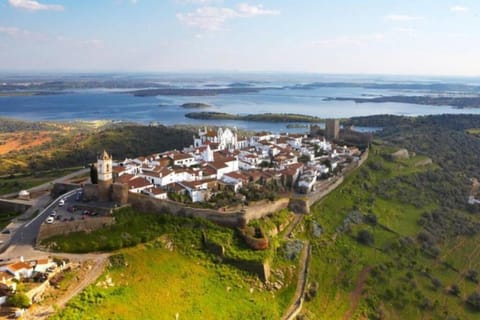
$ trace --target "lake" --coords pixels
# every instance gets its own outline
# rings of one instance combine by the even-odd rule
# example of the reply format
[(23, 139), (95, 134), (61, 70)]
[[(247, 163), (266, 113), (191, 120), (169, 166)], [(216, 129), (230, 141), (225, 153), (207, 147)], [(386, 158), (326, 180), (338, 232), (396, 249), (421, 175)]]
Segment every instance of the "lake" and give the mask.
[[(146, 124), (153, 122), (168, 125), (178, 124), (235, 126), (247, 130), (287, 131), (292, 132), (305, 131), (304, 128), (287, 128), (285, 123), (275, 123), (232, 121), (217, 121), (197, 120), (185, 118), (186, 113), (196, 111), (214, 111), (238, 114), (275, 113), (293, 113), (313, 115), (324, 118), (341, 118), (382, 114), (404, 115), (413, 116), (437, 114), (456, 114), (463, 113), (480, 114), (480, 109), (458, 109), (448, 106), (435, 106), (394, 103), (365, 103), (359, 104), (349, 101), (323, 101), (328, 97), (357, 97), (406, 94), (406, 91), (335, 87), (330, 88), (265, 90), (256, 93), (193, 97), (172, 96), (138, 97), (115, 90), (95, 89), (71, 91), (57, 95), (0, 97), (0, 116), (31, 120), (53, 120), (58, 121), (106, 119), (110, 120), (133, 121)], [(189, 102), (199, 102), (211, 104), (212, 108), (197, 110), (180, 108), (181, 104)], [(418, 93), (407, 92), (412, 95)]]

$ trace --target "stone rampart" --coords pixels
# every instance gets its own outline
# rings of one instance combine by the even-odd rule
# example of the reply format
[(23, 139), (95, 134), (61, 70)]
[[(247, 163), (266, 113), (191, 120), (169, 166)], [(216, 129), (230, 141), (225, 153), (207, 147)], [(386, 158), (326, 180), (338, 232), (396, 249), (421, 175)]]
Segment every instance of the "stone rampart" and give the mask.
[(60, 235), (67, 234), (73, 232), (78, 232), (82, 231), (87, 233), (95, 230), (103, 228), (110, 225), (114, 223), (113, 217), (110, 216), (106, 217), (94, 217), (83, 220), (69, 221), (62, 222), (58, 222), (51, 224), (42, 224), (39, 231), (37, 238), (37, 243), (39, 243), (43, 240), (51, 237), (56, 235)]
[(55, 199), (56, 198), (57, 198), (63, 194), (64, 194), (75, 189), (79, 188), (79, 185), (77, 184), (65, 183), (55, 183), (51, 191), (51, 197)]

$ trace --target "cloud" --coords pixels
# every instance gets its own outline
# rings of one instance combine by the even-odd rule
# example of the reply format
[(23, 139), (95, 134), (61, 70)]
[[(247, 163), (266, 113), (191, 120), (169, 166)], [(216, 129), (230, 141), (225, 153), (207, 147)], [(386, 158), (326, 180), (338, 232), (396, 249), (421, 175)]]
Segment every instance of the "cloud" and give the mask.
[(42, 4), (37, 1), (31, 0), (8, 0), (8, 1), (10, 5), (11, 6), (15, 8), (24, 9), (32, 11), (48, 11), (46, 10), (55, 11), (63, 11), (64, 7), (61, 5), (54, 4), (50, 5), (46, 4)]
[(250, 5), (245, 3), (241, 3), (235, 8), (226, 8), (206, 6), (199, 8), (192, 12), (186, 13), (178, 13), (177, 18), (179, 21), (188, 26), (202, 29), (210, 31), (214, 31), (222, 29), (223, 25), (229, 20), (241, 18), (250, 18), (258, 16), (273, 15), (277, 15), (281, 13), (277, 10), (272, 10), (266, 9), (261, 5)]
[(83, 39), (78, 39), (66, 37), (59, 35), (55, 36), (50, 34), (26, 30), (15, 27), (0, 26), (0, 36), (4, 35), (16, 41), (23, 41), (27, 43), (61, 43), (69, 46), (76, 47), (93, 48), (97, 49), (105, 47), (102, 40), (94, 39), (87, 40)]
[(9, 36), (11, 37), (15, 37), (22, 33), (22, 30), (18, 29), (20, 28), (12, 27), (4, 27), (0, 26), (0, 34), (4, 34)]
[(10, 27), (0, 26), (0, 34), (2, 34), (15, 39), (26, 39), (30, 41), (44, 41), (48, 39), (48, 35), (43, 33), (38, 32), (34, 32), (27, 30), (22, 29), (15, 27)]
[(374, 33), (372, 34), (358, 35), (342, 36), (330, 39), (321, 40), (312, 42), (311, 45), (318, 47), (327, 47), (348, 46), (352, 45), (357, 46), (363, 45), (367, 43), (380, 41), (384, 40), (385, 36), (383, 33)]
[(397, 14), (390, 14), (388, 15), (384, 16), (385, 20), (392, 21), (397, 21), (402, 22), (409, 21), (422, 20), (423, 18), (423, 17), (407, 15)]
[(450, 10), (451, 11), (455, 13), (465, 13), (469, 12), (469, 8), (464, 6), (458, 5), (451, 7)]
[(262, 5), (253, 6), (246, 3), (242, 3), (238, 5), (238, 12), (239, 16), (244, 17), (251, 17), (263, 15), (279, 15), (280, 11), (276, 10), (272, 10), (264, 9)]
[(393, 31), (401, 33), (407, 33), (412, 34), (416, 33), (416, 29), (408, 27), (397, 27), (393, 29)]

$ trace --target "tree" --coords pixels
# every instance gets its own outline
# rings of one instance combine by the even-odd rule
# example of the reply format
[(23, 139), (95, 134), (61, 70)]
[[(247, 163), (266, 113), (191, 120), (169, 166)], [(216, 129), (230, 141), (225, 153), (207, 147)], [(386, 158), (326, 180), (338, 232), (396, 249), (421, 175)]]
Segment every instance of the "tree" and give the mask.
[(431, 281), (432, 284), (435, 290), (438, 290), (442, 285), (442, 283), (440, 279), (436, 278), (432, 278)]
[(360, 230), (357, 235), (357, 241), (362, 244), (370, 246), (374, 244), (374, 239), (373, 235), (370, 231), (366, 230)]
[(476, 312), (480, 311), (480, 293), (476, 291), (477, 292), (474, 292), (468, 296), (466, 301), (468, 305), (470, 305)]
[(467, 279), (474, 283), (478, 283), (478, 272), (476, 270), (470, 269), (472, 270), (468, 270), (466, 276), (465, 274), (466, 279)]
[(457, 284), (453, 284), (450, 288), (449, 293), (456, 296), (459, 296), (461, 291), (460, 290), (459, 286)]
[(31, 304), (30, 298), (25, 294), (23, 293), (16, 293), (16, 294), (8, 298), (8, 302), (11, 306), (19, 308), (28, 308)]
[(90, 173), (91, 183), (93, 184), (97, 184), (98, 182), (98, 172), (96, 166), (92, 163), (90, 167)]
[(373, 213), (368, 213), (365, 217), (365, 222), (373, 226), (376, 226), (378, 222), (378, 220), (377, 216)]

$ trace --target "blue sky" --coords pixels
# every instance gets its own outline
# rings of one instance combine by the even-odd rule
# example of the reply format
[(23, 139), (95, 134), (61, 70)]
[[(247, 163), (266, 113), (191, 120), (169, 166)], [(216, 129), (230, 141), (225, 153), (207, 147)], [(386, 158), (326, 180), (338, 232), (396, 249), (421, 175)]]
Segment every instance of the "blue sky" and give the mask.
[(181, 71), (267, 71), (290, 72), (450, 75), (480, 75), (480, 1), (476, 0), (308, 0), (241, 0), (0, 0), (0, 70), (51, 71), (141, 71), (162, 72)]

